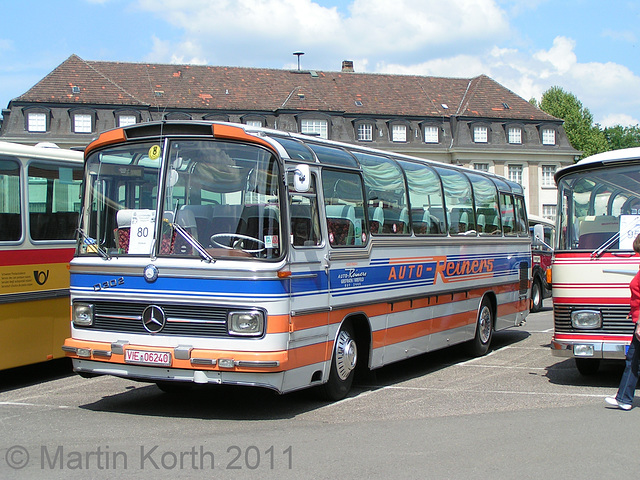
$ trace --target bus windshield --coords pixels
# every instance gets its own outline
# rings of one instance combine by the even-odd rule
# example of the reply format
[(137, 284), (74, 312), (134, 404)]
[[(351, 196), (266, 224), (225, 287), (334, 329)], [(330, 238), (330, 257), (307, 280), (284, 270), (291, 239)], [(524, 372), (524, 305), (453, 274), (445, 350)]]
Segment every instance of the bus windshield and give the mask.
[(281, 204), (280, 167), (275, 156), (261, 147), (209, 140), (180, 140), (163, 143), (143, 143), (107, 148), (94, 152), (87, 158), (85, 199), (79, 244), (79, 254), (116, 256), (137, 255), (201, 257), (215, 258), (220, 257), (274, 259), (281, 257), (281, 231), (280, 210)]
[(590, 250), (595, 254), (607, 250), (631, 250), (633, 240), (640, 231), (640, 173), (636, 166), (609, 166), (605, 168), (576, 171), (561, 178), (558, 183), (559, 199), (560, 229), (558, 233), (558, 250)]

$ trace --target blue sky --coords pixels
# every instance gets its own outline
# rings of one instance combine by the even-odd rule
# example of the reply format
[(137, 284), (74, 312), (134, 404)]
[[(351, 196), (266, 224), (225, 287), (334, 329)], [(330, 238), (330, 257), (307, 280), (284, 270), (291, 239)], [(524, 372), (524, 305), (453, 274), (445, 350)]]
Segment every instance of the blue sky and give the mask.
[(484, 73), (524, 98), (540, 98), (544, 90), (557, 85), (577, 96), (602, 126), (640, 124), (640, 2), (623, 0), (399, 0), (125, 0), (21, 0), (0, 2), (0, 16), (3, 20), (0, 32), (0, 108), (6, 108), (11, 99), (23, 94), (73, 53), (84, 59), (130, 62), (179, 63), (276, 68), (296, 67), (295, 51), (303, 51), (302, 68), (339, 71), (343, 60), (353, 60), (357, 72), (413, 74), (468, 78)]

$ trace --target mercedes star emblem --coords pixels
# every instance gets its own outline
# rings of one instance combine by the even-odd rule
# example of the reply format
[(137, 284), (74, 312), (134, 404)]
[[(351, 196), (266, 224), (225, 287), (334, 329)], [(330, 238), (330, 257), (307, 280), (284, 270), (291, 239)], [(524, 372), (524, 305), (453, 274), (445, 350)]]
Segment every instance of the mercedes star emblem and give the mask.
[(148, 332), (153, 333), (157, 333), (161, 331), (164, 327), (166, 322), (166, 316), (163, 310), (159, 307), (154, 305), (150, 305), (143, 311), (142, 318), (142, 322), (144, 327)]

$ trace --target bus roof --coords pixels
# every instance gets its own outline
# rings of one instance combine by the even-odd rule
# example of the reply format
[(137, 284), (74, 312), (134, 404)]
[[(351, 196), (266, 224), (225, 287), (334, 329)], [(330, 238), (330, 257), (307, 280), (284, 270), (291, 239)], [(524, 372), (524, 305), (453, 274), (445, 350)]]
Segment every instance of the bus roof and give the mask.
[(574, 164), (560, 169), (555, 173), (555, 177), (556, 183), (563, 176), (576, 171), (587, 170), (594, 168), (599, 168), (612, 163), (623, 162), (631, 160), (640, 160), (640, 147), (633, 147), (631, 148), (613, 150), (596, 154), (585, 158)]
[(555, 223), (552, 221), (546, 218), (531, 214), (528, 214), (529, 225), (531, 226), (537, 224), (541, 224), (546, 225), (551, 227), (555, 227)]
[(32, 158), (62, 160), (70, 160), (83, 161), (84, 156), (82, 152), (78, 151), (63, 149), (49, 144), (32, 146), (8, 142), (0, 141), (0, 154), (9, 155), (22, 156)]

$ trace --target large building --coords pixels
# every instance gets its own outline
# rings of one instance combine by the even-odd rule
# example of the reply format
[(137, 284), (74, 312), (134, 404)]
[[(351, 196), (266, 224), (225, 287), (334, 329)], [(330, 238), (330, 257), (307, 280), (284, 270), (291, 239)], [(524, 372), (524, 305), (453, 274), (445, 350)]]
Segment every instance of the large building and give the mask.
[(572, 164), (580, 153), (570, 146), (560, 120), (543, 112), (487, 76), (466, 79), (400, 75), (354, 73), (352, 61), (343, 62), (341, 71), (287, 70), (231, 67), (87, 61), (73, 55), (25, 93), (12, 100), (3, 112), (0, 140), (29, 144), (53, 142), (64, 148), (84, 147), (103, 130), (135, 123), (166, 119), (220, 120), (257, 125), (322, 137), (494, 172), (522, 184), (527, 192), (529, 213), (555, 218), (556, 192), (552, 174), (561, 166)]

